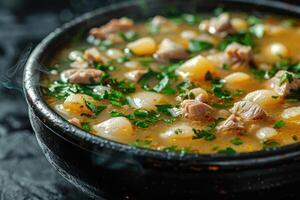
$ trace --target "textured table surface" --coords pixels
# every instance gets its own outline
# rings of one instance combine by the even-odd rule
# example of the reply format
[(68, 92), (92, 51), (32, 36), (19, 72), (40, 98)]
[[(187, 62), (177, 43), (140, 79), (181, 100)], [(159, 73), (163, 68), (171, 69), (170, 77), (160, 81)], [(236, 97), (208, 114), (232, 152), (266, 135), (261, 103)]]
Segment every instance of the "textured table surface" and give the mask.
[(47, 161), (38, 145), (28, 119), (27, 112), (27, 106), (22, 91), (22, 77), (23, 65), (31, 48), (38, 42), (48, 33), (58, 26), (61, 22), (56, 15), (49, 13), (43, 13), (22, 17), (21, 21), (14, 15), (6, 10), (2, 10), (0, 5), (0, 200), (37, 200), (89, 199), (87, 197), (61, 177)]
[(38, 145), (28, 120), (25, 103), (17, 93), (15, 96), (20, 97), (12, 99), (12, 94), (8, 96), (1, 94), (0, 105), (0, 189), (0, 200), (18, 200), (39, 199), (39, 200), (88, 199), (88, 198), (65, 180), (52, 168), (42, 153), (42, 152)]

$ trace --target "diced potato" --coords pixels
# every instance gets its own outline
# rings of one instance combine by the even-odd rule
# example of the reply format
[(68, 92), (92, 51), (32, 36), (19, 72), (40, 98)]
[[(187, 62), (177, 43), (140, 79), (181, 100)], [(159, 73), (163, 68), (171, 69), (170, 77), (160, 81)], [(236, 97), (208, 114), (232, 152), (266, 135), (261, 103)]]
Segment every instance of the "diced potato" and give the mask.
[(232, 89), (241, 88), (242, 84), (244, 86), (248, 84), (251, 84), (250, 79), (251, 81), (251, 77), (247, 74), (242, 72), (236, 72), (227, 76), (223, 79), (226, 87)]
[(276, 105), (276, 104), (280, 103), (282, 99), (279, 97), (277, 93), (272, 90), (262, 89), (263, 90), (258, 90), (251, 92), (246, 95), (244, 99), (247, 100), (258, 103), (260, 105), (265, 108)]
[(141, 56), (151, 55), (156, 52), (157, 47), (156, 43), (154, 39), (149, 37), (145, 37), (137, 40), (128, 44), (127, 47), (135, 54)]
[(124, 57), (124, 53), (120, 50), (118, 49), (110, 49), (108, 50), (107, 50), (106, 54), (109, 58), (116, 59)]
[(100, 52), (97, 48), (93, 47), (91, 48), (90, 48), (84, 51), (84, 53), (83, 57), (87, 60), (99, 62), (101, 61), (102, 56)]
[(125, 62), (124, 65), (126, 68), (131, 69), (137, 69), (141, 68), (141, 66), (140, 62), (136, 61), (127, 61), (129, 62)]
[(195, 97), (195, 99), (196, 99), (200, 100), (204, 102), (208, 101), (208, 97), (209, 97), (207, 92), (203, 89), (199, 87), (197, 88), (195, 88), (189, 91), (189, 93), (193, 93)]
[(65, 109), (63, 104), (58, 104), (54, 106), (54, 110), (60, 114), (65, 115), (63, 116), (68, 116), (69, 114), (69, 112)]
[(63, 107), (68, 111), (74, 114), (79, 114), (79, 115), (83, 113), (91, 115), (94, 113), (86, 106), (86, 101), (92, 102), (94, 101), (93, 98), (87, 95), (81, 94), (71, 94), (71, 95), (67, 97), (63, 104)]
[(189, 124), (185, 123), (180, 123), (182, 124), (175, 125), (167, 130), (167, 131), (160, 134), (160, 137), (164, 139), (178, 139), (191, 138), (194, 134), (192, 128)]
[(216, 70), (213, 65), (211, 61), (200, 55), (189, 60), (184, 63), (177, 69), (177, 73), (183, 77), (184, 78), (188, 78), (192, 81), (200, 81), (205, 79), (205, 76), (207, 72), (209, 72), (213, 74), (216, 74)]
[(300, 123), (300, 106), (296, 107), (291, 107), (286, 109), (282, 112), (281, 117), (291, 122), (295, 122)]
[(284, 44), (277, 42), (267, 45), (265, 48), (264, 47), (262, 52), (265, 58), (266, 59), (270, 62), (274, 62), (279, 60), (283, 57), (288, 57), (289, 55), (289, 51), (287, 47)]
[(268, 127), (266, 127), (259, 129), (256, 133), (256, 137), (261, 140), (264, 140), (269, 139), (277, 135), (277, 133), (276, 129)]
[(155, 105), (157, 105), (162, 104), (167, 102), (166, 97), (165, 99), (164, 95), (153, 92), (139, 92), (137, 93), (136, 93), (131, 96), (132, 98), (132, 106), (136, 108), (141, 108), (151, 110), (156, 108)]
[(227, 58), (225, 54), (223, 53), (217, 53), (209, 55), (206, 58), (212, 63), (215, 68), (217, 68), (217, 69), (222, 67), (224, 63), (228, 62), (227, 61)]
[(183, 39), (189, 40), (197, 38), (198, 35), (197, 32), (190, 30), (184, 30), (186, 31), (182, 31), (180, 35)]
[(243, 83), (249, 81), (251, 77), (247, 74), (242, 72), (237, 72), (233, 73), (229, 75), (224, 78), (225, 83), (232, 84), (230, 83), (235, 84)]
[(133, 136), (134, 133), (133, 128), (131, 123), (127, 118), (123, 117), (116, 117), (105, 121), (93, 126), (93, 130), (94, 130), (96, 135), (104, 137), (109, 139), (120, 140), (128, 138), (132, 136)]
[(238, 32), (247, 30), (248, 28), (248, 24), (246, 20), (239, 18), (232, 18), (231, 21), (231, 23), (234, 29), (238, 31)]

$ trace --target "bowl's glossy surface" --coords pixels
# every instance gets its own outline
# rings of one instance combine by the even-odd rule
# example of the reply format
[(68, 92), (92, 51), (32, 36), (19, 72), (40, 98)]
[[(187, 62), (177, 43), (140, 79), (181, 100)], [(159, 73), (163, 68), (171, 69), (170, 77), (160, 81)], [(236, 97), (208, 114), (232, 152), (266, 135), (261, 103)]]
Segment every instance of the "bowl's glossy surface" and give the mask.
[(183, 12), (211, 12), (216, 7), (221, 5), (230, 10), (252, 12), (265, 12), (296, 16), (300, 16), (300, 8), (282, 3), (266, 1), (215, 1), (211, 2), (194, 0), (186, 2), (179, 0), (153, 0), (151, 1), (141, 1), (126, 3), (95, 11), (82, 16), (65, 25), (52, 33), (37, 46), (27, 63), (24, 75), (24, 89), (29, 106), (29, 111), (32, 125), (35, 131), (39, 143), (47, 158), (62, 176), (90, 195), (96, 197), (100, 196), (113, 198), (149, 198), (166, 196), (174, 198), (208, 196), (217, 196), (226, 194), (235, 195), (251, 191), (262, 190), (266, 193), (273, 192), (272, 188), (281, 188), (300, 182), (300, 145), (290, 145), (275, 151), (237, 154), (232, 156), (220, 155), (202, 155), (196, 154), (186, 155), (171, 153), (167, 153), (137, 148), (111, 141), (92, 135), (77, 128), (69, 123), (48, 107), (42, 97), (39, 85), (39, 80), (41, 73), (40, 66), (45, 64), (47, 59), (70, 41), (79, 32), (87, 32), (89, 28), (105, 23), (111, 19), (125, 16), (137, 19), (143, 19), (158, 14), (162, 14), (174, 7)]

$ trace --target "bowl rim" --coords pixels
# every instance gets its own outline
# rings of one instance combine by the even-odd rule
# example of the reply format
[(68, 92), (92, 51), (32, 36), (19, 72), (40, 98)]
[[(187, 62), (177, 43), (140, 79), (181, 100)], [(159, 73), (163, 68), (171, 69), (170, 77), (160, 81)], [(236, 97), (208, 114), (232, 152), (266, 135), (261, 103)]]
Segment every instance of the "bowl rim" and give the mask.
[[(100, 150), (106, 148), (124, 153), (163, 160), (180, 161), (194, 161), (206, 165), (214, 165), (228, 167), (238, 167), (249, 166), (253, 164), (259, 164), (264, 165), (270, 163), (277, 163), (283, 160), (289, 160), (300, 156), (300, 144), (290, 144), (271, 151), (261, 151), (237, 153), (232, 155), (215, 154), (186, 154), (171, 152), (164, 152), (157, 150), (135, 147), (117, 142), (101, 137), (93, 135), (73, 125), (51, 109), (43, 99), (38, 85), (39, 77), (35, 73), (40, 73), (36, 66), (38, 61), (53, 42), (67, 31), (94, 17), (100, 16), (116, 10), (138, 5), (138, 1), (129, 1), (97, 9), (82, 15), (64, 24), (52, 32), (39, 43), (31, 54), (25, 66), (23, 77), (23, 88), (26, 100), (30, 110), (41, 120), (44, 125), (50, 129), (56, 134), (77, 146), (91, 152), (96, 153), (96, 150)], [(281, 10), (300, 15), (300, 7), (282, 2), (269, 1), (233, 0), (220, 0), (215, 4), (222, 3), (244, 3), (256, 6), (261, 5), (271, 9)], [(87, 144), (88, 147), (83, 147), (82, 143)]]

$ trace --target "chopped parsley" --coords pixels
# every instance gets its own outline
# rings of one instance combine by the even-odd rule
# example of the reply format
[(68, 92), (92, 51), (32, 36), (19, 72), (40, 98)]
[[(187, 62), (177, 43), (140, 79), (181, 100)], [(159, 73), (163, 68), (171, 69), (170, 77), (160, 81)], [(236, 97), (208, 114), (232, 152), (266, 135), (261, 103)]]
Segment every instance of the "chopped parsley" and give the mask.
[(237, 152), (233, 149), (234, 148), (228, 147), (224, 149), (222, 149), (217, 151), (218, 154), (233, 155)]
[(91, 131), (91, 126), (89, 122), (81, 122), (80, 125), (81, 123), (81, 128), (86, 131), (89, 132)]
[(185, 80), (181, 82), (176, 85), (176, 87), (180, 92), (184, 92), (188, 90), (193, 87), (193, 85), (189, 80)]
[(281, 120), (277, 121), (276, 121), (273, 127), (273, 128), (278, 129), (283, 128), (281, 127), (285, 126), (285, 122)]
[(280, 85), (281, 85), (286, 82), (291, 83), (293, 80), (293, 75), (289, 73), (287, 73), (287, 72), (283, 74), (280, 78), (280, 83), (279, 81)]
[(214, 130), (219, 123), (225, 120), (226, 119), (220, 117), (216, 119), (212, 122), (208, 123), (208, 125), (207, 126), (213, 130)]
[(233, 138), (230, 142), (235, 145), (239, 145), (243, 144), (243, 141), (239, 138)]
[(219, 44), (218, 48), (223, 51), (225, 50), (227, 46), (234, 42), (239, 43), (246, 46), (250, 46), (252, 47), (254, 46), (254, 42), (253, 38), (252, 33), (248, 32), (240, 32), (238, 33), (230, 34), (224, 38), (222, 42)]
[(206, 140), (207, 141), (211, 141), (215, 139), (216, 137), (216, 136), (213, 132), (212, 130), (205, 130), (193, 129), (194, 135), (192, 138), (193, 140), (198, 139), (202, 139), (202, 138)]
[(103, 50), (104, 51), (110, 48), (111, 46), (112, 48), (113, 42), (111, 40), (107, 39), (105, 40), (101, 40), (99, 44), (100, 51), (101, 50)]
[(232, 97), (229, 91), (223, 89), (224, 85), (224, 83), (220, 80), (222, 79), (216, 78), (215, 79), (211, 81), (212, 85), (212, 91), (215, 96), (223, 100), (232, 100)]
[(213, 48), (213, 44), (205, 41), (197, 40), (194, 39), (190, 40), (188, 48), (190, 52), (194, 53), (198, 53), (201, 52), (206, 51)]
[(161, 120), (160, 118), (160, 114), (155, 112), (156, 111), (150, 111), (139, 109), (137, 110), (136, 110), (131, 114), (124, 114), (115, 110), (112, 110), (110, 113), (112, 117), (118, 117), (122, 116), (127, 118), (133, 122), (133, 124), (139, 128), (147, 128), (152, 124), (154, 124)]
[(174, 129), (174, 133), (178, 135), (178, 134), (183, 133), (183, 130), (179, 128), (178, 127), (175, 131)]
[(141, 88), (147, 91), (153, 91), (158, 93), (162, 93), (167, 95), (171, 95), (176, 94), (177, 90), (171, 87), (177, 78), (177, 75), (175, 75), (175, 71), (180, 65), (180, 63), (176, 63), (166, 66), (159, 67), (163, 70), (158, 72), (157, 71), (149, 70), (139, 81), (140, 85), (141, 83)]
[(88, 109), (94, 113), (91, 117), (94, 118), (98, 116), (102, 111), (106, 109), (106, 106), (100, 105), (98, 106), (93, 103), (89, 101), (85, 100), (85, 104)]
[(152, 142), (151, 140), (144, 140), (136, 139), (135, 141), (129, 144), (131, 146), (143, 148), (149, 148)]
[(277, 149), (279, 147), (279, 143), (274, 140), (267, 140), (263, 142), (263, 150), (267, 151)]
[(250, 25), (248, 26), (253, 26), (259, 24), (263, 23), (261, 22), (263, 21), (259, 18), (255, 16), (249, 16), (247, 20), (248, 24)]
[(161, 105), (155, 105), (157, 109), (157, 111), (169, 116), (173, 116), (173, 111), (172, 113), (173, 106), (169, 104), (165, 104)]
[(137, 39), (138, 39), (139, 35), (134, 31), (128, 31), (126, 32), (119, 32), (119, 37), (120, 35), (122, 39), (127, 42), (131, 42)]

